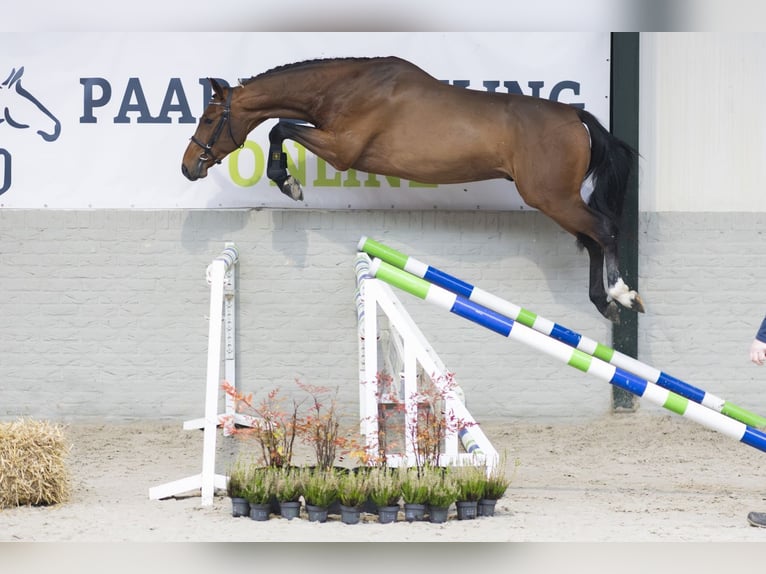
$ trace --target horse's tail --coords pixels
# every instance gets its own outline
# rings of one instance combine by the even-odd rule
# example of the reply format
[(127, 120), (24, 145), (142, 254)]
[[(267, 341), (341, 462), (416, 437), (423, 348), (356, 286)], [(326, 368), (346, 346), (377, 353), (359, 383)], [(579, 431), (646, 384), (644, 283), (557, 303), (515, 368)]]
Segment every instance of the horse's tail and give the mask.
[(633, 148), (612, 134), (590, 113), (579, 108), (577, 112), (580, 119), (587, 127), (590, 133), (591, 145), (591, 160), (586, 176), (592, 176), (594, 181), (594, 190), (588, 201), (589, 207), (602, 214), (608, 218), (616, 228), (619, 224), (628, 183), (637, 153)]

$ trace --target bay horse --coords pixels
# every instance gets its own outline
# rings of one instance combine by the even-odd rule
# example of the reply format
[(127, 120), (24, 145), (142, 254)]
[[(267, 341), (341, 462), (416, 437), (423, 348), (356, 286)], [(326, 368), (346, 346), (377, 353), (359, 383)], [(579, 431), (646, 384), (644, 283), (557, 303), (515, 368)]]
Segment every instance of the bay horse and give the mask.
[[(590, 258), (589, 298), (601, 314), (612, 322), (619, 322), (618, 303), (637, 312), (645, 311), (640, 295), (625, 284), (619, 272), (617, 240), (626, 186), (637, 154), (631, 147), (608, 132), (591, 113), (571, 105), (530, 96), (465, 89), (441, 82), (415, 65), (397, 57), (323, 59), (300, 62), (274, 68), (230, 88), (210, 79), (214, 96), (202, 115), (182, 159), (182, 173), (191, 181), (206, 177), (209, 168), (243, 145), (249, 133), (267, 119), (280, 119), (270, 131), (267, 175), (287, 196), (300, 201), (304, 195), (300, 183), (288, 173), (283, 140), (294, 140), (341, 172), (350, 169), (431, 184), (451, 184), (493, 179), (511, 179), (525, 203), (545, 214), (577, 239), (578, 245), (586, 249)], [(582, 183), (591, 176), (595, 187), (586, 202), (581, 195)]]

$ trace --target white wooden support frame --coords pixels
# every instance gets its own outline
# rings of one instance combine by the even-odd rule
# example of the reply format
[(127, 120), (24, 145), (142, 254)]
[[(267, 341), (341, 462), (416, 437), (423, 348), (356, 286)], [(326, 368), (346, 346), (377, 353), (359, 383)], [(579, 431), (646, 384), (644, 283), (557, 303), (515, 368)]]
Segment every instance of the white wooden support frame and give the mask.
[[(221, 381), (221, 363), (222, 333), (224, 337), (224, 349), (225, 375), (230, 384), (235, 385), (235, 320), (234, 316), (235, 294), (235, 267), (238, 262), (238, 251), (234, 243), (227, 242), (223, 251), (207, 268), (206, 275), (210, 290), (209, 324), (204, 419), (184, 422), (184, 428), (204, 428), (202, 471), (198, 474), (150, 488), (149, 497), (153, 500), (167, 498), (195, 490), (201, 489), (201, 506), (212, 506), (215, 488), (226, 489), (228, 477), (215, 473), (215, 459), (217, 428), (229, 411), (233, 416), (235, 407), (232, 401), (226, 401), (226, 413), (222, 415), (218, 414), (218, 404)], [(224, 309), (228, 311), (224, 322)]]
[(439, 465), (485, 464), (489, 473), (499, 461), (498, 453), (465, 406), (460, 387), (445, 389), (444, 382), (447, 378), (448, 370), (388, 284), (382, 281), (372, 278), (366, 273), (365, 264), (369, 262), (369, 256), (359, 252), (356, 263), (357, 279), (357, 304), (360, 340), (360, 432), (364, 436), (367, 450), (371, 456), (375, 456), (378, 445), (378, 398), (377, 378), (379, 369), (378, 352), (378, 306), (383, 311), (391, 327), (402, 337), (404, 366), (402, 374), (405, 409), (405, 456), (387, 455), (387, 463), (391, 466), (415, 466), (415, 450), (411, 438), (416, 435), (410, 426), (418, 419), (414, 416), (417, 405), (413, 399), (417, 390), (417, 364), (419, 363), (435, 385), (445, 393), (446, 409), (459, 420), (467, 424), (468, 436), (478, 445), (481, 455), (459, 452), (458, 432), (449, 432), (445, 438), (444, 452), (440, 457)]

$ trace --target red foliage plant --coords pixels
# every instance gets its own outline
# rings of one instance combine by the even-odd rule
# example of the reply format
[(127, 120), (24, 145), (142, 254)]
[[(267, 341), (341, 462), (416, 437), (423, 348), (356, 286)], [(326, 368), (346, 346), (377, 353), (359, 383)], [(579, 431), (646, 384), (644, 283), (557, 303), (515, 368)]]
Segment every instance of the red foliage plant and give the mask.
[(474, 424), (459, 417), (449, 408), (447, 399), (457, 391), (457, 384), (451, 372), (441, 377), (433, 377), (419, 385), (419, 389), (409, 397), (411, 405), (417, 406), (408, 413), (406, 402), (397, 397), (397, 393), (391, 392), (392, 377), (386, 373), (378, 373), (377, 377), (378, 389), (377, 398), (381, 406), (378, 413), (378, 436), (372, 438), (374, 444), (367, 451), (368, 464), (385, 464), (388, 454), (402, 450), (402, 443), (409, 442), (413, 448), (416, 468), (421, 469), (427, 466), (438, 466), (446, 437)]
[(357, 449), (358, 440), (352, 438), (342, 432), (337, 399), (337, 387), (334, 392), (329, 388), (305, 383), (295, 379), (297, 386), (309, 396), (309, 405), (305, 411), (300, 410), (305, 400), (298, 402), (293, 398), (289, 408), (284, 408), (287, 400), (276, 387), (258, 404), (254, 404), (252, 394), (242, 394), (227, 382), (223, 383), (224, 392), (235, 400), (237, 412), (246, 416), (249, 427), (236, 428), (231, 419), (225, 422), (231, 433), (254, 439), (260, 446), (262, 462), (267, 466), (282, 467), (291, 466), (296, 438), (313, 449), (318, 469), (331, 469), (336, 460)]
[(257, 405), (253, 403), (252, 393), (246, 395), (241, 393), (225, 380), (222, 385), (225, 393), (235, 400), (237, 412), (247, 415), (251, 427), (236, 428), (231, 420), (225, 422), (229, 427), (232, 433), (254, 439), (260, 446), (262, 461), (264, 465), (272, 467), (283, 467), (291, 465), (295, 440), (300, 427), (299, 410), (300, 404), (293, 399), (289, 407), (285, 409), (286, 398), (280, 394), (279, 386), (274, 389)]

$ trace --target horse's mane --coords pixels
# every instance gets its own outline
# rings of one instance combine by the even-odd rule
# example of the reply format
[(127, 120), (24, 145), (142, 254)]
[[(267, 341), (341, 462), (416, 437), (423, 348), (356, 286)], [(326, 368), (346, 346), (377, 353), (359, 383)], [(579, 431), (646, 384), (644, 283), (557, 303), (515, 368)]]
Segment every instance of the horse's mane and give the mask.
[(298, 68), (320, 64), (364, 61), (385, 59), (386, 57), (344, 57), (339, 58), (326, 58), (306, 60), (287, 64), (275, 67), (250, 78), (240, 80), (240, 84), (244, 86), (253, 81), (262, 77)]

